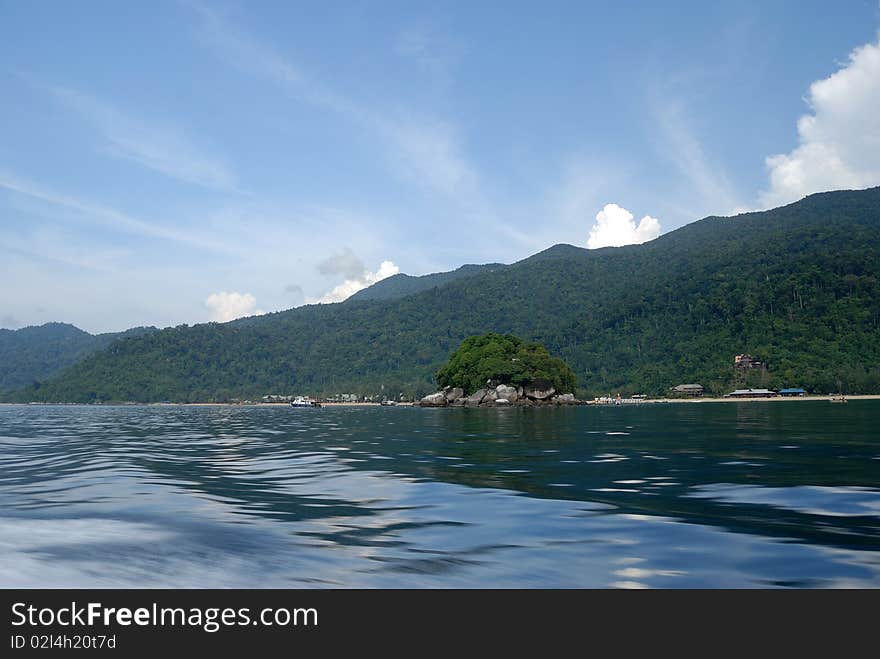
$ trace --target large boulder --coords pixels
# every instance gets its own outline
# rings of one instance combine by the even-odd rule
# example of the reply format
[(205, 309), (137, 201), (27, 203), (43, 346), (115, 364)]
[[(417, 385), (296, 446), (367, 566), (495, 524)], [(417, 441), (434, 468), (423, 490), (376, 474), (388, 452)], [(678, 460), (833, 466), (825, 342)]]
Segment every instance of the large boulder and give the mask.
[(455, 388), (448, 388), (444, 390), (444, 394), (447, 401), (451, 403), (464, 396), (464, 389), (457, 387)]
[(519, 396), (516, 388), (508, 385), (500, 384), (495, 388), (497, 400), (503, 399), (510, 403), (515, 402)]
[(548, 399), (556, 393), (555, 388), (548, 382), (539, 380), (524, 388), (524, 392), (526, 396), (535, 400), (543, 400)]
[(511, 405), (511, 403), (508, 399), (499, 397), (493, 402), (494, 406), (501, 407), (507, 407)]
[(471, 407), (477, 406), (481, 403), (487, 392), (487, 389), (479, 389), (471, 395), (466, 398), (466, 406)]
[(486, 393), (481, 402), (482, 405), (486, 405), (494, 403), (498, 397), (496, 390), (490, 388)]
[(466, 397), (460, 397), (448, 404), (453, 407), (463, 407), (466, 405), (467, 399)]
[(447, 405), (446, 395), (441, 391), (424, 397), (420, 401), (420, 406), (429, 407), (442, 407)]
[(566, 393), (564, 394), (560, 394), (554, 397), (555, 401), (561, 404), (571, 404), (575, 403), (575, 398), (574, 394), (570, 393)]

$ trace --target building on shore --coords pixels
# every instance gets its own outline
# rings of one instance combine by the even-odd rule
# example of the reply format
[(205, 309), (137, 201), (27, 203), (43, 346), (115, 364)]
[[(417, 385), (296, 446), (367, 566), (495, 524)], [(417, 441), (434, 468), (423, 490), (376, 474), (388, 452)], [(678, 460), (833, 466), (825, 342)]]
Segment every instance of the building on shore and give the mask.
[(262, 396), (261, 401), (263, 403), (277, 403), (288, 402), (292, 400), (293, 396), (285, 395), (270, 394)]
[(726, 398), (765, 398), (774, 397), (778, 395), (776, 391), (761, 388), (763, 389), (738, 389), (725, 395)]
[(802, 388), (786, 388), (779, 390), (778, 395), (785, 397), (792, 397), (805, 396), (807, 392)]
[(734, 364), (735, 368), (744, 369), (763, 368), (764, 364), (753, 356), (747, 353), (734, 356)]
[(351, 393), (340, 393), (327, 397), (325, 401), (335, 403), (350, 403), (361, 402), (367, 399), (357, 394)]
[(671, 388), (671, 392), (675, 395), (697, 397), (702, 396), (704, 392), (704, 387), (699, 384), (689, 383), (691, 384), (681, 384)]

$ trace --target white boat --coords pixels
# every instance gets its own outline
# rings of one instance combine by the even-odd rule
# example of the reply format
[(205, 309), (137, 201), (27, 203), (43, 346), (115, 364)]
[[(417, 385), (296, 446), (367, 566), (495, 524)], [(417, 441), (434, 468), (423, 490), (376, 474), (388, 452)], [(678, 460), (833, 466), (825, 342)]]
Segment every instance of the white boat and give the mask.
[(308, 397), (297, 396), (290, 402), (290, 406), (299, 408), (302, 407), (306, 407), (310, 408), (315, 407), (321, 407), (320, 403)]

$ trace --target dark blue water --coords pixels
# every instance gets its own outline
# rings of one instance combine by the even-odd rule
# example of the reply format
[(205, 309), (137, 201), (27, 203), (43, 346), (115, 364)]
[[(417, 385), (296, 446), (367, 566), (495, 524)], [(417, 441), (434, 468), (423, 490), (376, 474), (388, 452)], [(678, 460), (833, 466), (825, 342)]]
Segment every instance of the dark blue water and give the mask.
[(0, 586), (7, 587), (876, 587), (880, 586), (880, 401), (852, 401), (845, 406), (819, 402), (681, 404), (549, 409), (476, 409), (358, 408), (301, 410), (279, 407), (176, 407), (0, 406)]

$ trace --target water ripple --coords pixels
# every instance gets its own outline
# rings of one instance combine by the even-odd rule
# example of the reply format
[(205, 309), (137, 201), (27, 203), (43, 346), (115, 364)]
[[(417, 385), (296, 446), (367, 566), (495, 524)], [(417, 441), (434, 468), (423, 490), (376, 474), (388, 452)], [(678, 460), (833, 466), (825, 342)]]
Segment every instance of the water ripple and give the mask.
[(880, 480), (873, 429), (878, 403), (855, 401), (829, 424), (818, 407), (701, 405), (639, 406), (624, 410), (581, 408), (550, 410), (420, 410), (405, 408), (326, 408), (310, 415), (279, 407), (71, 406), (0, 406), (0, 586), (333, 587), (771, 587), (880, 586)]

